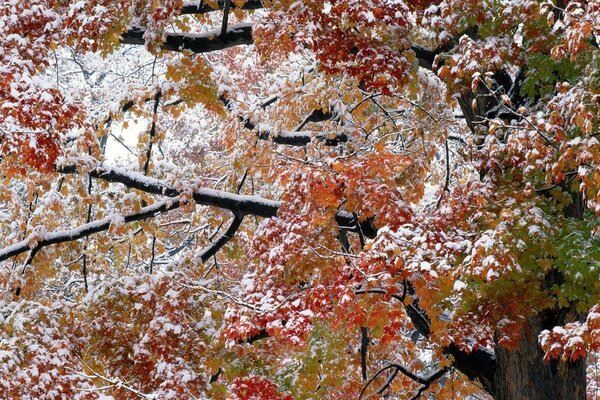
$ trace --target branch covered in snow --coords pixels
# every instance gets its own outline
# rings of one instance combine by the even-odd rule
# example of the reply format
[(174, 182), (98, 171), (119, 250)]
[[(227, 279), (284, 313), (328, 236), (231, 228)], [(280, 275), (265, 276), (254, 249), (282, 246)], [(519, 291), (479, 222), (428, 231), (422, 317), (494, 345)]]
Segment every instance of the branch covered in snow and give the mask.
[[(166, 37), (164, 42), (161, 46), (162, 50), (177, 51), (189, 50), (194, 53), (204, 53), (222, 50), (230, 47), (242, 45), (249, 45), (253, 44), (252, 31), (252, 24), (244, 23), (230, 25), (224, 38), (219, 37), (220, 31), (211, 31), (201, 34), (179, 33), (166, 33)], [(138, 45), (145, 45), (145, 40), (144, 35), (147, 29), (140, 27), (133, 27), (122, 35), (121, 44)]]
[[(230, 211), (237, 215), (254, 215), (267, 218), (276, 216), (281, 202), (256, 196), (235, 194), (223, 191), (201, 188), (190, 185), (191, 195), (197, 205), (212, 206)], [(160, 180), (146, 176), (138, 172), (130, 171), (100, 163), (88, 172), (91, 177), (115, 183), (120, 183), (131, 189), (136, 189), (147, 193), (172, 197), (178, 196), (183, 192)], [(342, 229), (349, 230), (357, 230), (356, 221), (352, 213), (341, 211), (336, 214), (336, 220)], [(361, 232), (369, 237), (374, 237), (376, 232), (370, 220), (360, 223)], [(63, 173), (79, 173), (76, 165), (63, 164), (56, 167), (56, 171)]]
[[(217, 30), (200, 34), (178, 33), (166, 33), (166, 39), (161, 46), (163, 50), (176, 51), (188, 50), (197, 53), (203, 53), (221, 50), (240, 45), (253, 45), (252, 29), (254, 24), (248, 23), (230, 25), (225, 36), (221, 36), (221, 32)], [(476, 38), (477, 32), (477, 26), (469, 28), (445, 44), (435, 49), (429, 49), (413, 43), (412, 48), (421, 67), (432, 70), (435, 58), (439, 54), (449, 51), (458, 44), (458, 39), (464, 35)], [(184, 3), (180, 15), (191, 14), (201, 14), (223, 9), (225, 1), (219, 0), (215, 9), (201, 1)], [(133, 27), (122, 35), (121, 44), (145, 45), (144, 35), (147, 30), (143, 27)], [(264, 8), (260, 0), (247, 0), (241, 8), (247, 10), (254, 10)], [(236, 6), (234, 1), (232, 7), (240, 8)]]
[[(310, 143), (313, 139), (324, 142), (326, 146), (334, 146), (340, 143), (344, 143), (348, 140), (348, 136), (342, 133), (329, 137), (326, 133), (303, 130), (304, 126), (310, 122), (321, 122), (329, 120), (338, 121), (344, 117), (342, 112), (333, 103), (332, 108), (335, 112), (318, 109), (312, 110), (301, 122), (294, 130), (284, 130), (276, 131), (268, 124), (257, 124), (244, 115), (237, 116), (246, 129), (252, 130), (257, 129), (259, 139), (264, 140), (271, 140), (277, 144), (292, 146), (305, 146)], [(236, 107), (235, 103), (224, 95), (218, 97), (221, 101), (230, 112), (236, 112)], [(264, 108), (276, 100), (271, 99), (266, 103), (260, 106)]]
[[(200, 0), (195, 1), (190, 1), (184, 2), (180, 13), (181, 15), (198, 14), (202, 14), (224, 9), (225, 4), (225, 0), (217, 0), (215, 7), (213, 7), (205, 2)], [(262, 0), (247, 0), (240, 6), (235, 2), (231, 2), (230, 7), (235, 9), (250, 10), (254, 10), (263, 8)]]
[(168, 211), (179, 208), (180, 202), (179, 197), (173, 197), (162, 200), (141, 209), (137, 212), (123, 216), (119, 214), (113, 214), (100, 220), (90, 222), (71, 229), (66, 229), (49, 232), (44, 232), (36, 231), (29, 235), (26, 239), (0, 250), (0, 262), (9, 258), (28, 251), (37, 251), (46, 246), (77, 240), (91, 235), (97, 233), (108, 230), (113, 223), (128, 223), (148, 219)]

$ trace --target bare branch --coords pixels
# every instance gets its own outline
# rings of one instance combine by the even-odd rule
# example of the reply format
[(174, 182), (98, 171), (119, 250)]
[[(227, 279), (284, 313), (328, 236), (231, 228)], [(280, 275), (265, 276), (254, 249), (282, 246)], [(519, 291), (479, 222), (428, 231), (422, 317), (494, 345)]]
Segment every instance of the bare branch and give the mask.
[(433, 383), (444, 375), (445, 375), (448, 370), (449, 369), (444, 368), (439, 370), (432, 374), (427, 378), (426, 377), (426, 382), (411, 399), (412, 400), (417, 400)]
[(367, 352), (369, 341), (367, 327), (360, 327), (361, 341), (360, 351), (361, 359), (361, 372), (363, 381), (366, 381), (368, 376), (367, 371)]
[[(363, 397), (364, 393), (370, 384), (379, 376), (384, 372), (389, 369), (397, 367), (396, 366), (396, 364), (387, 364), (389, 365), (383, 367), (370, 378), (365, 384), (359, 396), (359, 400)], [(397, 371), (396, 369), (396, 373), (397, 375)]]
[(436, 209), (439, 209), (439, 207), (443, 198), (446, 193), (450, 192), (449, 185), (450, 187), (450, 155), (448, 141), (447, 139), (445, 142), (445, 180), (443, 190), (438, 199), (436, 205)]
[(428, 389), (433, 383), (447, 372), (446, 368), (437, 371), (426, 377), (421, 376), (413, 373), (400, 364), (394, 363), (390, 363), (382, 368), (366, 383), (361, 392), (359, 398), (362, 398), (367, 387), (380, 375), (387, 370), (393, 368), (394, 370), (379, 389), (374, 393), (378, 394), (382, 394), (391, 384), (399, 372), (414, 381), (422, 385), (423, 385), (418, 391), (415, 396), (412, 397), (412, 400), (418, 399), (424, 391)]
[(162, 95), (161, 91), (157, 91), (154, 100), (153, 112), (153, 116), (151, 126), (149, 133), (149, 141), (145, 157), (143, 169), (145, 175), (147, 175), (150, 164), (150, 160), (151, 158), (154, 139), (156, 135), (156, 130), (157, 114), (160, 101)]
[(224, 1), (223, 10), (223, 16), (221, 30), (220, 38), (225, 41), (228, 25), (228, 19), (231, 2), (231, 0), (226, 0)]
[(156, 239), (156, 235), (153, 235), (152, 238), (151, 252), (151, 256), (149, 268), (149, 273), (152, 274), (155, 257), (155, 249)]
[(384, 383), (376, 392), (376, 394), (383, 394), (388, 387), (389, 387), (396, 377), (399, 371), (400, 370), (396, 367), (392, 373), (389, 376)]

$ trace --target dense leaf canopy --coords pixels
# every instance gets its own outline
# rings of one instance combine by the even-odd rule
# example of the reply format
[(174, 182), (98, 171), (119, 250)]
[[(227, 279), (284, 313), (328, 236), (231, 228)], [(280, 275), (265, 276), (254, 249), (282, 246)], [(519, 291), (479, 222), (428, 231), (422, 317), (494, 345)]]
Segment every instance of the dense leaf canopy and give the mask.
[(600, 396), (600, 50), (600, 1), (314, 0), (86, 0), (2, 0), (0, 8), (0, 399), (376, 399), (498, 397), (497, 359), (506, 349), (517, 352), (527, 345), (540, 350), (540, 363), (587, 367), (587, 398)]

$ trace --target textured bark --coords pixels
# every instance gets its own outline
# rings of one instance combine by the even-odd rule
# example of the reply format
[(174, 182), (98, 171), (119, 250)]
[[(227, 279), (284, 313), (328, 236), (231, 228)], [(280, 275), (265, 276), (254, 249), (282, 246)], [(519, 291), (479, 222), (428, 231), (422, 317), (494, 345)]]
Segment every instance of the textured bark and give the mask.
[(585, 390), (586, 386), (585, 365), (583, 359), (576, 362), (564, 362), (560, 360), (553, 360), (548, 363), (543, 362), (544, 353), (538, 343), (537, 337), (542, 328), (540, 318), (536, 317), (530, 320), (528, 331), (524, 333), (521, 341), (516, 349), (508, 350), (500, 346), (496, 347), (496, 363), (494, 400), (585, 400)]

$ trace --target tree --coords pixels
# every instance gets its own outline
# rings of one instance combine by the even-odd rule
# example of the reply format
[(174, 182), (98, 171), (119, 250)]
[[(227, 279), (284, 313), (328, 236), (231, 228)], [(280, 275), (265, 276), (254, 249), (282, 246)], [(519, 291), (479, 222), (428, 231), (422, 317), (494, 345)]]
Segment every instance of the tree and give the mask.
[(209, 1), (33, 0), (8, 0), (0, 4), (1, 191), (0, 298), (0, 397), (10, 399), (208, 398), (221, 399), (364, 398), (415, 398), (574, 399), (597, 398), (600, 388), (600, 255), (598, 217), (600, 210), (600, 94), (600, 1), (404, 1), (398, 0)]

